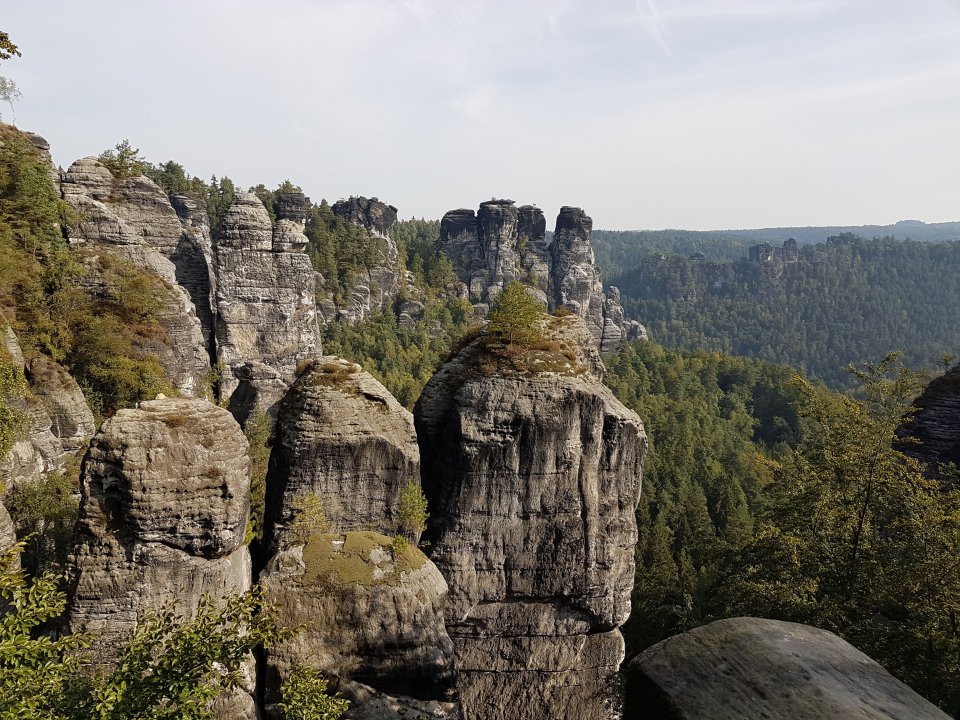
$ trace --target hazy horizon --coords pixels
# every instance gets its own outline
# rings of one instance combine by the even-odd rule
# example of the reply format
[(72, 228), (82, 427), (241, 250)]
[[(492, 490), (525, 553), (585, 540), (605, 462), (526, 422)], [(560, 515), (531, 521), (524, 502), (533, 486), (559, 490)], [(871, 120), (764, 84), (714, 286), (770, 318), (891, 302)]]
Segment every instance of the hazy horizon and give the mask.
[(540, 206), (551, 221), (562, 204), (584, 207), (597, 228), (719, 230), (812, 226), (886, 225), (911, 218), (929, 223), (956, 220), (960, 183), (960, 5), (952, 0), (670, 0), (619, 2), (381, 0), (259, 3), (220, 0), (129, 3), (52, 1), (8, 6), (1, 26), (19, 46), (23, 56), (0, 63), (0, 74), (16, 81), (24, 97), (15, 105), (16, 124), (50, 140), (55, 161), (64, 166), (128, 139), (152, 162), (174, 159), (199, 178), (227, 175), (243, 188), (262, 182), (272, 188), (288, 177), (316, 201), (356, 195), (375, 196), (399, 208), (400, 217), (438, 218), (455, 207), (474, 208), (494, 195)]

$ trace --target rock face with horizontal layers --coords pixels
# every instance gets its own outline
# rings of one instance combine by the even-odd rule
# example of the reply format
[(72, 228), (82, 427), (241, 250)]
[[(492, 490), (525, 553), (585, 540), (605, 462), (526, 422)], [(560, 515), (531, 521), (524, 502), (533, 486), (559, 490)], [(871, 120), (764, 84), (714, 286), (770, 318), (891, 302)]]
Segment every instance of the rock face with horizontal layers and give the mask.
[[(139, 409), (119, 410), (92, 440), (85, 459), (81, 487), (82, 500), (68, 572), (71, 599), (66, 626), (71, 631), (95, 634), (103, 663), (111, 660), (110, 650), (136, 626), (138, 613), (171, 605), (180, 612), (193, 613), (204, 595), (223, 597), (243, 593), (251, 588), (251, 561), (244, 541), (250, 502), (249, 459), (247, 440), (230, 413), (204, 400), (160, 399), (141, 403)], [(247, 692), (232, 698), (222, 717), (254, 718), (253, 700)]]
[(910, 442), (900, 442), (899, 449), (927, 464), (931, 475), (938, 476), (940, 463), (953, 463), (960, 468), (960, 365), (956, 365), (941, 376), (932, 380), (914, 402), (916, 413), (901, 428), (899, 434)]
[(531, 205), (517, 207), (512, 200), (491, 200), (481, 203), (478, 213), (465, 209), (450, 211), (442, 219), (438, 250), (449, 258), (462, 283), (461, 295), (468, 298), (482, 317), (506, 285), (515, 280), (522, 282), (551, 310), (565, 307), (584, 318), (598, 346), (605, 351), (614, 349), (622, 341), (646, 336), (640, 323), (626, 320), (616, 289), (605, 295), (591, 245), (592, 221), (580, 208), (563, 207), (558, 217), (553, 242), (546, 242), (546, 222), (541, 210)]
[(397, 532), (397, 509), (400, 492), (407, 481), (419, 478), (420, 461), (412, 416), (380, 383), (353, 362), (327, 355), (315, 361), (303, 371), (284, 399), (279, 411), (267, 483), (268, 491), (267, 536), (274, 551), (284, 543), (296, 498), (313, 492), (322, 498), (329, 527), (333, 531), (372, 530), (391, 535)]
[(372, 532), (349, 532), (315, 536), (305, 545), (295, 545), (276, 554), (261, 575), (262, 588), (280, 612), (282, 625), (303, 627), (297, 635), (267, 649), (265, 688), (267, 708), (277, 701), (279, 684), (295, 664), (307, 664), (335, 679), (339, 690), (352, 700), (349, 718), (448, 717), (453, 674), (451, 642), (444, 628), (443, 609), (447, 587), (437, 568), (414, 546), (391, 550), (391, 538)]
[[(148, 350), (155, 354), (178, 391), (185, 395), (199, 395), (204, 391), (203, 380), (210, 366), (209, 348), (193, 301), (203, 308), (201, 315), (209, 315), (209, 293), (187, 281), (190, 292), (179, 284), (178, 271), (181, 278), (194, 263), (205, 263), (200, 241), (195, 238), (193, 230), (185, 227), (164, 192), (147, 177), (114, 178), (106, 167), (96, 158), (85, 158), (74, 162), (62, 178), (61, 189), (65, 201), (81, 214), (82, 222), (67, 229), (71, 243), (87, 243), (91, 248), (91, 254), (106, 253), (124, 258), (140, 269), (160, 277), (171, 289), (157, 317), (166, 337)], [(84, 281), (95, 289), (99, 281), (95, 273)]]
[(218, 359), (224, 366), (220, 384), (221, 396), (228, 397), (238, 386), (235, 368), (250, 362), (261, 363), (278, 371), (287, 383), (292, 380), (298, 363), (320, 353), (320, 337), (315, 308), (315, 278), (309, 257), (303, 251), (308, 240), (302, 233), (302, 225), (290, 219), (280, 219), (275, 229), (261, 200), (253, 193), (238, 193), (223, 219), (214, 252), (216, 284), (216, 342)]
[(444, 364), (423, 390), (414, 412), (422, 463), (421, 476), (431, 515), (426, 536), (432, 557), (449, 584), (446, 624), (456, 650), (459, 694), (465, 720), (606, 719), (615, 713), (615, 679), (625, 649), (619, 628), (629, 616), (637, 532), (635, 510), (639, 499), (646, 437), (640, 417), (622, 405), (601, 382), (603, 367), (589, 333), (578, 316), (545, 318), (542, 327), (547, 343), (502, 360), (491, 356), (481, 336)]
[(778, 720), (947, 720), (948, 716), (890, 674), (873, 660), (831, 632), (795, 623), (753, 618), (735, 618), (717, 621), (663, 641), (641, 653), (630, 664), (627, 676), (625, 720), (741, 720), (746, 717)]

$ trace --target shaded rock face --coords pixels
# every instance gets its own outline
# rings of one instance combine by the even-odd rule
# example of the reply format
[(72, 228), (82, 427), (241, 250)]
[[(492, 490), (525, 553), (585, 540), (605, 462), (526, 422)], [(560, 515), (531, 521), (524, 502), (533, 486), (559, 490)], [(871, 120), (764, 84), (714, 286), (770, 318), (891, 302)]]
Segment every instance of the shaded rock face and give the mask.
[(375, 706), (417, 707), (410, 697), (429, 703), (421, 709), (445, 713), (453, 676), (453, 647), (444, 627), (443, 610), (447, 587), (438, 569), (412, 545), (397, 553), (390, 551), (391, 538), (373, 532), (352, 532), (314, 537), (306, 546), (297, 545), (275, 555), (260, 578), (267, 597), (277, 605), (284, 626), (304, 626), (299, 634), (267, 649), (266, 703), (276, 702), (281, 680), (295, 664), (307, 664), (340, 681), (340, 689), (354, 700), (349, 717), (370, 718)]
[(200, 323), (206, 350), (213, 356), (214, 320), (214, 298), (215, 280), (213, 272), (212, 242), (208, 216), (205, 208), (194, 198), (181, 194), (172, 194), (169, 199), (182, 224), (183, 231), (175, 249), (168, 257), (174, 263), (177, 282), (188, 292), (194, 304), (197, 317)]
[(369, 235), (370, 241), (377, 250), (376, 258), (371, 266), (358, 268), (357, 278), (348, 298), (338, 303), (329, 298), (319, 305), (324, 322), (340, 321), (354, 323), (374, 313), (392, 308), (397, 299), (399, 291), (405, 280), (405, 269), (400, 266), (399, 251), (389, 232), (397, 219), (397, 208), (380, 202), (377, 198), (352, 197), (336, 202), (331, 209), (335, 215), (364, 229)]
[(462, 293), (485, 315), (486, 310), (508, 283), (516, 279), (529, 286), (535, 295), (552, 310), (565, 307), (584, 318), (597, 343), (604, 351), (613, 349), (624, 340), (640, 337), (642, 325), (625, 319), (618, 291), (605, 295), (591, 245), (592, 221), (580, 208), (565, 207), (560, 210), (553, 241), (548, 245), (545, 238), (546, 223), (542, 211), (531, 205), (516, 207), (512, 200), (491, 200), (481, 204), (478, 213), (465, 209), (450, 211), (442, 219), (438, 250), (449, 258), (463, 285)]
[(348, 200), (338, 200), (331, 208), (334, 214), (350, 221), (365, 228), (370, 232), (386, 238), (390, 230), (397, 220), (397, 208), (379, 201), (376, 197), (368, 199), (364, 197), (357, 197), (351, 196)]
[(899, 431), (900, 436), (914, 441), (901, 443), (898, 449), (927, 464), (932, 475), (938, 475), (937, 466), (942, 463), (953, 463), (960, 467), (960, 365), (956, 365), (942, 376), (932, 380), (914, 402), (917, 412)]
[(301, 251), (307, 242), (300, 225), (289, 219), (279, 220), (275, 229), (260, 199), (250, 193), (238, 193), (223, 220), (214, 253), (216, 284), (216, 335), (217, 357), (225, 366), (221, 381), (221, 394), (228, 397), (240, 384), (234, 368), (253, 361), (274, 368), (287, 381), (291, 381), (298, 363), (320, 353), (320, 336), (316, 318), (314, 273), (308, 256)]
[(354, 363), (330, 355), (319, 359), (301, 374), (284, 399), (279, 411), (267, 483), (267, 537), (272, 550), (283, 545), (296, 498), (311, 492), (322, 498), (329, 527), (334, 531), (373, 530), (388, 534), (397, 533), (397, 508), (400, 491), (407, 481), (419, 477), (420, 458), (411, 414), (378, 382)]
[[(66, 623), (70, 632), (91, 632), (97, 637), (101, 663), (111, 661), (111, 649), (135, 627), (139, 612), (171, 605), (180, 612), (193, 613), (203, 595), (226, 597), (250, 590), (252, 563), (244, 539), (250, 502), (248, 445), (239, 426), (228, 412), (204, 400), (162, 399), (142, 403), (139, 409), (121, 410), (104, 424), (92, 441), (84, 461), (81, 485), (81, 508), (68, 570), (70, 604)], [(241, 692), (224, 701), (223, 717), (254, 717), (252, 695)]]
[[(422, 462), (422, 483), (430, 504), (431, 517), (426, 537), (431, 543), (430, 554), (449, 584), (446, 624), (456, 649), (458, 689), (465, 719), (608, 718), (614, 712), (613, 685), (624, 650), (619, 628), (629, 615), (637, 531), (634, 512), (639, 499), (646, 438), (641, 420), (600, 383), (602, 369), (594, 348), (582, 354), (576, 371), (509, 378), (477, 372), (477, 356), (485, 352), (477, 340), (444, 365), (425, 387), (414, 411)], [(590, 341), (581, 320), (573, 316), (557, 321), (563, 334), (577, 344)]]
[(943, 720), (949, 717), (894, 677), (867, 656), (832, 633), (804, 625), (753, 618), (724, 619), (662, 641), (633, 659), (628, 670), (625, 720), (740, 720), (744, 718), (767, 718), (771, 720)]
[[(85, 158), (74, 162), (62, 179), (61, 190), (65, 201), (82, 214), (83, 222), (69, 230), (70, 241), (89, 243), (95, 252), (107, 252), (124, 258), (143, 270), (157, 275), (171, 287), (170, 297), (158, 319), (169, 341), (151, 348), (179, 392), (187, 396), (202, 393), (202, 379), (209, 367), (209, 346), (195, 308), (195, 302), (202, 307), (201, 314), (209, 317), (209, 279), (206, 286), (198, 279), (205, 271), (195, 269), (195, 264), (206, 265), (202, 240), (197, 239), (195, 229), (184, 226), (166, 195), (154, 182), (142, 176), (116, 180), (104, 165), (94, 158)], [(99, 280), (93, 276), (87, 281), (95, 286)], [(186, 284), (183, 288), (179, 283), (181, 278)]]

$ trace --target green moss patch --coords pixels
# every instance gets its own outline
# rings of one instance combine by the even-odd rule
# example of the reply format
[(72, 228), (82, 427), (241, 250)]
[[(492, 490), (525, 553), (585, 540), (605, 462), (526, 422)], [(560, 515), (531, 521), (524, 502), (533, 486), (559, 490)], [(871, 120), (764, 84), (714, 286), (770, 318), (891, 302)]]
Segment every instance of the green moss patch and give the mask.
[(359, 531), (355, 532), (326, 534), (313, 538), (304, 548), (303, 555), (306, 568), (303, 578), (305, 584), (318, 585), (322, 584), (337, 585), (359, 584), (364, 585), (398, 585), (402, 579), (402, 574), (417, 570), (426, 562), (426, 558), (417, 548), (410, 546), (395, 555), (391, 550), (392, 538), (374, 532)]

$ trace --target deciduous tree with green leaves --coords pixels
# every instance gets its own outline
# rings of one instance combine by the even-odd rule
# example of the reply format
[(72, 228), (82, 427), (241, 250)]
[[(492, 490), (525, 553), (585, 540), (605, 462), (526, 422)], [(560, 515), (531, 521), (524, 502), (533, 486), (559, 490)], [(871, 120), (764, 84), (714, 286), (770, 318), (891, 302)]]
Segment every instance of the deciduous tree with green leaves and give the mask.
[(522, 283), (513, 280), (498, 296), (488, 315), (488, 332), (490, 337), (508, 347), (530, 345), (542, 339), (543, 335), (537, 323), (545, 313), (545, 306), (534, 298)]

